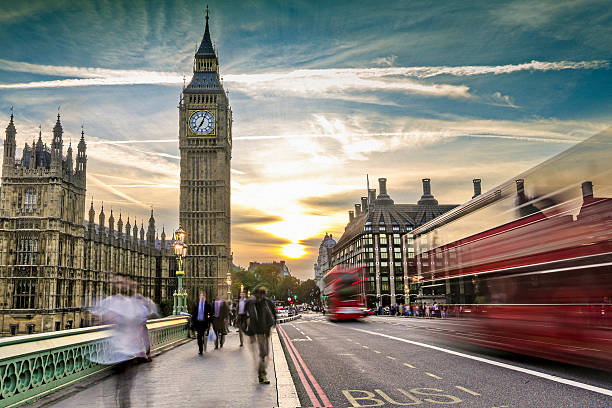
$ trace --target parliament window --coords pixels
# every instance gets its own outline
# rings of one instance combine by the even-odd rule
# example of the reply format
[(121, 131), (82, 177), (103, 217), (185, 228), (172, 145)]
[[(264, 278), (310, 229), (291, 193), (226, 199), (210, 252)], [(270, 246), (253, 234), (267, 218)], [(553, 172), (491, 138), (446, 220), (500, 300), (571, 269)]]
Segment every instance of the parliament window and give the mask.
[(18, 243), (17, 252), (16, 264), (21, 265), (36, 265), (38, 260), (37, 258), (38, 252), (38, 238), (24, 237), (19, 239)]
[(31, 211), (36, 210), (37, 202), (37, 193), (35, 189), (31, 188), (25, 191), (24, 196), (24, 201), (23, 203), (25, 212), (26, 211)]
[(36, 281), (29, 279), (17, 279), (15, 282), (13, 296), (15, 309), (31, 309), (35, 308), (35, 303)]

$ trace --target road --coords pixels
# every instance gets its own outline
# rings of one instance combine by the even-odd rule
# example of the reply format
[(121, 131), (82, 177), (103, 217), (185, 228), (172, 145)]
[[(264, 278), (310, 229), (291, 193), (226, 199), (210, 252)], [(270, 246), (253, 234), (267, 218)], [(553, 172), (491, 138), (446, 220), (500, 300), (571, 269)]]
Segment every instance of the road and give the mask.
[(320, 314), (306, 314), (301, 319), (279, 325), (279, 329), (291, 371), (302, 406), (365, 407), (379, 406), (392, 407), (411, 406), (434, 407), (446, 406), (499, 408), (530, 407), (612, 407), (612, 373), (568, 365), (459, 343), (442, 337), (441, 333), (450, 332), (458, 322), (452, 320), (385, 317), (370, 317), (364, 321), (332, 323)]

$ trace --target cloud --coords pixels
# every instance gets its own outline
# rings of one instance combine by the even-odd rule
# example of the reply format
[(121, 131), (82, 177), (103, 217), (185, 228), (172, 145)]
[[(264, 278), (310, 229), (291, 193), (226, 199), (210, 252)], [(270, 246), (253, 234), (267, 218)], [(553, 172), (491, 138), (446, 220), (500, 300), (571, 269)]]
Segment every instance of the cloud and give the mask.
[(241, 224), (241, 225), (250, 224), (256, 225), (277, 222), (281, 221), (283, 219), (277, 215), (272, 215), (260, 212), (252, 208), (248, 208), (238, 207), (234, 204), (232, 207), (232, 217), (231, 219), (232, 225), (236, 225)]
[(375, 65), (388, 66), (392, 66), (394, 65), (397, 58), (397, 56), (395, 55), (390, 55), (390, 56), (373, 59), (372, 62)]
[[(465, 77), (490, 74), (497, 75), (525, 71), (587, 70), (610, 68), (610, 62), (605, 60), (544, 62), (532, 60), (531, 62), (521, 64), (469, 66), (427, 66), (405, 67), (302, 69), (280, 72), (249, 74), (228, 74), (223, 77), (230, 88), (254, 98), (283, 95), (307, 97), (347, 99), (347, 94), (361, 93), (371, 91), (390, 91), (455, 98), (471, 98), (469, 86), (423, 82), (419, 80), (442, 76)], [(94, 86), (117, 86), (150, 84), (157, 85), (175, 85), (183, 83), (183, 75), (179, 73), (138, 70), (121, 70), (97, 68), (41, 65), (4, 60), (0, 60), (0, 70), (46, 75), (73, 77), (65, 79), (0, 84), (0, 89), (19, 89)], [(494, 97), (511, 105), (510, 100), (505, 96), (494, 94)], [(361, 96), (369, 101), (376, 101), (372, 96), (367, 97)]]
[(311, 208), (314, 207), (324, 212), (335, 211), (346, 211), (354, 209), (354, 204), (359, 203), (359, 198), (365, 194), (366, 187), (364, 181), (364, 188), (357, 190), (348, 190), (324, 196), (313, 196), (302, 198), (299, 203)]

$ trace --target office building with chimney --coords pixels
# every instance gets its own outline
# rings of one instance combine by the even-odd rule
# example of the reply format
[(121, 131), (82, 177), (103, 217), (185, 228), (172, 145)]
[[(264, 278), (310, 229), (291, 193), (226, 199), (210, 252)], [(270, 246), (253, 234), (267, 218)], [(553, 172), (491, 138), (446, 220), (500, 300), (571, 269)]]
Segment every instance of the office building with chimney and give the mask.
[[(456, 207), (456, 204), (439, 204), (431, 192), (431, 179), (422, 179), (423, 193), (417, 204), (396, 204), (387, 192), (386, 178), (379, 178), (379, 195), (374, 189), (369, 189), (367, 197), (361, 197), (361, 202), (355, 205), (354, 210), (349, 211), (349, 221), (342, 236), (332, 249), (331, 265), (345, 264), (365, 267), (367, 283), (366, 288), (369, 307), (387, 306), (407, 303), (409, 299), (409, 280), (411, 264), (409, 260), (415, 256), (405, 248), (403, 236), (413, 229)], [(474, 180), (474, 189), (479, 188), (480, 180)]]

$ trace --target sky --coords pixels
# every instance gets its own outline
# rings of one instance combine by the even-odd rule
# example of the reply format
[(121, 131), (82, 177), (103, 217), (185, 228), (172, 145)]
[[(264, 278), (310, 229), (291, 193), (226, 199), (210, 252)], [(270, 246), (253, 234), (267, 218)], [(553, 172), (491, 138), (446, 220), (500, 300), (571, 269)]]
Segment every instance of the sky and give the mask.
[[(482, 178), (483, 192), (582, 140), (612, 125), (612, 9), (608, 0), (498, 1), (224, 1), (209, 1), (211, 33), (220, 62), (220, 69), (233, 111), (232, 206), (232, 249), (236, 265), (285, 259), (294, 275), (301, 279), (311, 278), (321, 240), (327, 231), (339, 239), (348, 221), (348, 212), (366, 191), (366, 173), (375, 186), (379, 177), (386, 177), (389, 193), (396, 203), (415, 203), (421, 195), (421, 178), (431, 178), (432, 192), (441, 204), (460, 204), (472, 198), (472, 178)], [(179, 175), (178, 104), (184, 76), (190, 78), (194, 53), (204, 31), (204, 1), (124, 1), (0, 0), (0, 128), (8, 124), (10, 106), (14, 106), (18, 148), (37, 137), (39, 124), (48, 143), (59, 106), (66, 139), (76, 143), (83, 124), (88, 145), (87, 193), (97, 212), (103, 204), (140, 224), (153, 206), (158, 227), (169, 232), (177, 228)]]

